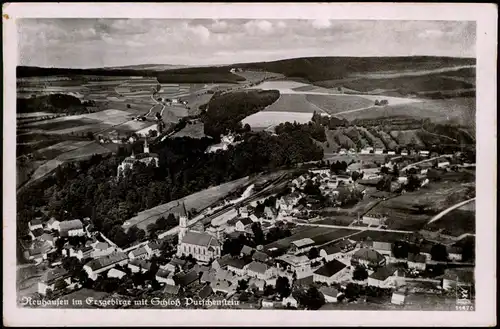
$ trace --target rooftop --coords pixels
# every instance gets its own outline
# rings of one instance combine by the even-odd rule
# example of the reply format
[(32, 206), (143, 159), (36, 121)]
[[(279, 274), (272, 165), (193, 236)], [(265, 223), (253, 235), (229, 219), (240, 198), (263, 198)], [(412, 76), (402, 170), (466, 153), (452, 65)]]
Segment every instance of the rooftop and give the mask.
[(200, 246), (206, 246), (204, 247), (213, 246), (220, 246), (220, 243), (211, 235), (207, 233), (202, 233), (198, 232), (188, 231), (182, 240), (182, 243), (185, 243)]
[(186, 273), (179, 273), (174, 276), (174, 281), (178, 284), (182, 286), (186, 286), (192, 283), (198, 279), (198, 273), (195, 272), (197, 271), (192, 270)]
[(292, 244), (296, 246), (298, 248), (306, 247), (307, 246), (313, 245), (316, 243), (310, 238), (302, 238), (304, 239), (297, 240), (292, 242)]
[(381, 254), (376, 251), (372, 249), (366, 248), (362, 248), (357, 251), (356, 251), (352, 257), (354, 259), (362, 259), (370, 262), (377, 263), (378, 263), (384, 259), (384, 258)]
[(337, 297), (337, 296), (339, 293), (339, 291), (335, 288), (333, 287), (323, 286), (318, 290), (326, 296)]
[(395, 267), (388, 265), (386, 266), (378, 268), (374, 273), (373, 273), (369, 276), (370, 278), (378, 280), (383, 281), (390, 277), (391, 276), (395, 273), (397, 269)]
[(177, 285), (173, 286), (168, 284), (167, 283), (163, 289), (163, 293), (165, 294), (172, 295), (177, 295), (179, 292), (180, 288), (181, 287)]
[(256, 272), (259, 273), (264, 274), (268, 268), (269, 267), (265, 264), (260, 262), (254, 261), (249, 264), (248, 265), (247, 269), (250, 271)]
[(60, 226), (60, 231), (67, 231), (77, 229), (83, 229), (83, 224), (80, 220), (76, 219), (74, 220), (70, 220), (61, 222), (59, 228)]
[(253, 260), (263, 262), (267, 260), (269, 256), (265, 253), (260, 251), (255, 251), (252, 257)]
[(121, 252), (117, 252), (106, 256), (95, 259), (87, 263), (86, 265), (90, 267), (94, 271), (122, 261), (128, 259), (127, 255), (125, 253)]
[(70, 276), (70, 275), (67, 270), (62, 267), (57, 267), (53, 269), (52, 269), (45, 273), (44, 278), (43, 276), (42, 282), (49, 284), (59, 279), (64, 278)]
[(408, 261), (413, 262), (420, 263), (424, 263), (426, 262), (426, 258), (425, 256), (421, 254), (417, 254), (409, 253), (408, 256)]
[(335, 259), (327, 263), (314, 272), (316, 274), (328, 277), (330, 277), (334, 275), (346, 267), (347, 266), (343, 263)]
[(129, 262), (131, 263), (128, 264), (133, 265), (139, 267), (143, 269), (150, 270), (152, 263), (148, 261), (136, 259), (133, 260)]

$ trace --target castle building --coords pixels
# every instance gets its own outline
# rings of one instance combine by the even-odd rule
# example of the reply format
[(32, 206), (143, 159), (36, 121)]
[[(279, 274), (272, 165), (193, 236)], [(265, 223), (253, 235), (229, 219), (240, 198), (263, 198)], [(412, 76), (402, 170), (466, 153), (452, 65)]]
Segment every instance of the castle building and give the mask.
[(118, 166), (117, 173), (118, 178), (124, 175), (124, 173), (127, 168), (131, 170), (136, 163), (141, 162), (146, 165), (153, 164), (157, 167), (159, 166), (159, 159), (158, 154), (149, 152), (149, 147), (147, 143), (147, 139), (145, 139), (144, 144), (144, 152), (137, 155), (133, 154), (129, 157), (125, 158), (125, 160)]
[(185, 213), (179, 217), (179, 227), (177, 253), (177, 257), (192, 255), (194, 259), (202, 263), (209, 263), (211, 259), (215, 259), (221, 257), (221, 245), (217, 238), (211, 234), (204, 232), (195, 231), (188, 228), (188, 217), (184, 207)]

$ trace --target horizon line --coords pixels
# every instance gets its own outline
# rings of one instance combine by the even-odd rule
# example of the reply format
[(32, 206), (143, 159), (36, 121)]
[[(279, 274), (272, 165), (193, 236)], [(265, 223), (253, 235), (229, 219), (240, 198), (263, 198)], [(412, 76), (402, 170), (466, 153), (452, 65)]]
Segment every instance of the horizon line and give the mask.
[[(87, 70), (110, 69), (116, 69), (118, 68), (127, 69), (127, 67), (151, 65), (152, 66), (157, 65), (186, 66), (183, 68), (207, 67), (236, 65), (241, 64), (263, 63), (280, 62), (278, 61), (294, 60), (312, 58), (399, 58), (422, 57), (445, 58), (468, 59), (478, 59), (475, 57), (447, 56), (427, 55), (400, 55), (398, 56), (308, 56), (285, 58), (266, 61), (257, 61), (239, 62), (220, 64), (174, 64), (166, 63), (162, 64), (154, 63), (149, 63), (133, 64), (114, 66), (92, 67), (50, 67), (40, 66), (20, 65), (16, 65), (16, 68), (21, 67), (26, 67), (48, 69), (74, 69)], [(182, 68), (174, 68), (177, 69), (184, 69)]]

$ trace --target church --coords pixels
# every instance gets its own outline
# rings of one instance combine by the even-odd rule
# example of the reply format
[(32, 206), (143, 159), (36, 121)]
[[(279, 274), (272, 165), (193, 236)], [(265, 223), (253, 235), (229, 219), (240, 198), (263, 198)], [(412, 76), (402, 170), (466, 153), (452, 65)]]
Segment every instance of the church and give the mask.
[(133, 154), (129, 157), (125, 158), (125, 160), (118, 166), (117, 171), (117, 175), (119, 179), (122, 175), (123, 176), (126, 168), (132, 169), (135, 163), (141, 162), (146, 165), (153, 164), (158, 168), (159, 159), (158, 154), (149, 152), (149, 147), (147, 143), (147, 139), (145, 139), (144, 144), (144, 152), (137, 155)]
[(202, 263), (209, 263), (211, 259), (215, 259), (221, 257), (221, 245), (215, 236), (204, 232), (202, 225), (195, 230), (188, 229), (188, 220), (187, 213), (184, 209), (185, 214), (181, 215), (179, 221), (178, 245), (177, 250), (177, 257), (192, 255), (194, 259)]

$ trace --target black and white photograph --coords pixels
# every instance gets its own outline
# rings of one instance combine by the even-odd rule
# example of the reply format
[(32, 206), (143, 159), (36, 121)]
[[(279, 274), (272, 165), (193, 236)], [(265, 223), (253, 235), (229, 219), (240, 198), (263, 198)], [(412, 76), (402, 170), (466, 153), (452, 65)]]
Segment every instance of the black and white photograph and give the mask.
[[(478, 312), (481, 287), (496, 290), (494, 249), (478, 251), (479, 239), (494, 247), (496, 213), (477, 214), (478, 209), (495, 211), (490, 199), (496, 191), (496, 158), (479, 157), (481, 135), (496, 127), (496, 102), (480, 105), (479, 96), (496, 92), (493, 85), (483, 91), (478, 76), (481, 52), (478, 19), (412, 19), (352, 17), (268, 17), (263, 3), (261, 17), (229, 16), (214, 17), (177, 15), (165, 9), (165, 17), (108, 17), (82, 16), (8, 17), (9, 8), (4, 8), (3, 22), (12, 21), (13, 62), (3, 64), (12, 71), (10, 106), (3, 108), (13, 120), (4, 123), (4, 165), (4, 182), (9, 176), (9, 190), (4, 183), (4, 204), (16, 204), (6, 220), (10, 221), (9, 246), (13, 308), (28, 312), (36, 310), (65, 310), (92, 311), (106, 318), (109, 311), (157, 309), (165, 314), (158, 323), (168, 325), (169, 311), (227, 311), (237, 318), (240, 310), (281, 314), (278, 319), (295, 314), (327, 314), (331, 311), (379, 311), (380, 322), (389, 314), (443, 311), (450, 319)], [(5, 125), (15, 134), (6, 145)], [(490, 47), (488, 58), (495, 58), (495, 47)], [(482, 260), (490, 270), (478, 268)]]

